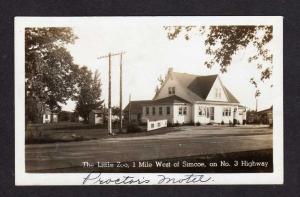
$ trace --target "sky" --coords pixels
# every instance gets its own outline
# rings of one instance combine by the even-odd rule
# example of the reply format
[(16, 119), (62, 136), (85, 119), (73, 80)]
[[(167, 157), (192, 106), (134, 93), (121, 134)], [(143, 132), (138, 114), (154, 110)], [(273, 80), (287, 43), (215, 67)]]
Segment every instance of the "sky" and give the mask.
[[(131, 95), (131, 100), (148, 100), (153, 98), (155, 92), (155, 88), (158, 83), (157, 79), (161, 74), (163, 77), (171, 66), (175, 72), (181, 72), (199, 75), (204, 75), (219, 74), (223, 83), (242, 104), (252, 109), (255, 109), (254, 86), (249, 81), (251, 77), (259, 78), (260, 74), (257, 69), (255, 64), (248, 63), (248, 57), (255, 51), (250, 47), (241, 51), (233, 57), (232, 63), (228, 68), (227, 72), (223, 74), (219, 71), (219, 67), (216, 65), (209, 69), (203, 63), (210, 58), (205, 54), (204, 37), (196, 34), (187, 42), (182, 36), (174, 40), (169, 40), (165, 31), (161, 25), (148, 23), (139, 24), (129, 23), (112, 23), (104, 25), (81, 25), (73, 26), (73, 30), (78, 38), (75, 43), (67, 47), (74, 59), (74, 63), (90, 68), (92, 71), (99, 70), (101, 75), (102, 87), (102, 96), (107, 106), (108, 92), (108, 59), (97, 59), (97, 57), (105, 55), (109, 53), (126, 52), (123, 56), (123, 108), (129, 103), (129, 95)], [(119, 71), (120, 57), (115, 55), (112, 59), (112, 106), (119, 106)], [(263, 83), (261, 87), (261, 95), (258, 100), (258, 110), (269, 108), (272, 104), (272, 95), (271, 80)], [(62, 110), (73, 111), (75, 107), (75, 103), (69, 100)]]

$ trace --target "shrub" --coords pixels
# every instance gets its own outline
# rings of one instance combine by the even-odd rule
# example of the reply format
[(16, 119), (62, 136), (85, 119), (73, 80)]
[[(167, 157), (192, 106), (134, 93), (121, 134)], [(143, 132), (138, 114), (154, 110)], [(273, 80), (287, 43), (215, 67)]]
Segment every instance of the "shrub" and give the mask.
[(208, 123), (206, 124), (208, 125), (214, 125), (210, 122)]
[(126, 126), (128, 127), (126, 129), (127, 133), (134, 133), (141, 132), (144, 130), (141, 128), (136, 124), (130, 124)]
[(229, 121), (229, 126), (234, 126), (233, 122), (230, 120)]
[(201, 123), (198, 121), (196, 124), (196, 126), (201, 126)]
[(237, 119), (234, 119), (233, 121), (233, 125), (236, 125), (237, 123)]
[(191, 122), (183, 123), (184, 125), (189, 126), (194, 126), (194, 122), (192, 120)]
[(224, 121), (222, 119), (221, 124), (222, 125), (224, 125)]

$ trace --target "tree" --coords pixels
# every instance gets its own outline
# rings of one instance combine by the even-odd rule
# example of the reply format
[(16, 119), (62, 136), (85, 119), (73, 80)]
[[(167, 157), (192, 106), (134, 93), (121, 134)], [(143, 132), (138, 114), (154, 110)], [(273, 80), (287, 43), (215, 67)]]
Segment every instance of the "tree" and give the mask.
[(256, 50), (256, 53), (249, 56), (247, 61), (250, 63), (255, 62), (259, 73), (260, 73), (260, 78), (258, 79), (251, 78), (250, 81), (256, 88), (256, 92), (259, 92), (258, 85), (258, 81), (263, 81), (270, 78), (272, 74), (273, 65), (273, 56), (267, 46), (273, 38), (273, 26), (211, 26), (207, 27), (201, 26), (202, 27), (190, 26), (165, 26), (164, 28), (167, 32), (168, 39), (173, 40), (177, 38), (180, 34), (184, 35), (185, 40), (189, 41), (191, 37), (191, 33), (195, 30), (200, 33), (200, 35), (205, 37), (206, 54), (212, 58), (204, 63), (209, 69), (214, 65), (219, 65), (222, 73), (226, 72), (232, 61), (233, 56), (238, 52), (245, 49), (249, 46), (253, 46)]
[(155, 94), (158, 94), (158, 92), (164, 83), (165, 81), (166, 75), (164, 79), (161, 74), (157, 79), (159, 83), (160, 84), (156, 85), (155, 90)]
[(79, 69), (77, 79), (77, 90), (78, 94), (75, 94), (73, 99), (77, 101), (75, 111), (83, 118), (85, 122), (88, 122), (88, 117), (91, 110), (96, 109), (102, 108), (103, 100), (101, 100), (101, 84), (100, 75), (97, 69), (93, 76), (92, 70), (88, 70), (88, 68), (84, 66)]
[(120, 107), (118, 106), (113, 106), (112, 109), (112, 115), (117, 116), (119, 116), (120, 112)]
[(42, 109), (49, 108), (51, 112), (56, 112), (60, 111), (60, 107), (59, 103), (65, 103), (72, 96), (74, 88), (74, 72), (76, 71), (76, 67), (73, 63), (73, 59), (69, 52), (65, 48), (67, 44), (71, 44), (75, 42), (76, 37), (73, 33), (71, 28), (58, 28), (49, 27), (45, 28), (25, 28), (25, 85), (26, 97), (25, 101), (26, 109), (26, 125), (28, 120), (35, 121), (36, 117), (34, 108), (38, 108), (37, 104), (41, 105)]

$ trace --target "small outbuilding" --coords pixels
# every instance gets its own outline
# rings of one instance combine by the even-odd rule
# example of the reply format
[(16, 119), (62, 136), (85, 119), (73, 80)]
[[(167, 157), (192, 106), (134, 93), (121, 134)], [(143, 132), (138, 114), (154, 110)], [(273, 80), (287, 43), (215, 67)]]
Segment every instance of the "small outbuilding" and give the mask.
[[(57, 123), (58, 121), (58, 113), (51, 112), (50, 110), (45, 110), (42, 116), (42, 122), (43, 124), (48, 123)], [(51, 119), (52, 117), (52, 121)]]
[(104, 121), (103, 120), (104, 115), (103, 110), (99, 109), (96, 109), (92, 110), (89, 114), (89, 123), (94, 125), (99, 124), (103, 124)]

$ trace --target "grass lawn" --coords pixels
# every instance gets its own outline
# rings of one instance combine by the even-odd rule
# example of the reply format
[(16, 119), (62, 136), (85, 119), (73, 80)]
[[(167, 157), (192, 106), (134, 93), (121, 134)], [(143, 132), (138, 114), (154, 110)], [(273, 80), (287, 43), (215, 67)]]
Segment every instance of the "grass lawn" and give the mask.
[(108, 138), (115, 137), (126, 137), (145, 136), (150, 135), (161, 134), (181, 130), (180, 127), (172, 127), (172, 129), (168, 128), (163, 128), (149, 132), (144, 131), (137, 133), (126, 133), (126, 129), (124, 127), (123, 132), (119, 132), (118, 125), (113, 125), (113, 130), (116, 136), (109, 136), (107, 128), (101, 125), (91, 125), (82, 123), (66, 122), (57, 122), (59, 123), (45, 124), (29, 124), (26, 133), (26, 144), (39, 144), (48, 143), (65, 142), (80, 141), (98, 139)]
[[(224, 125), (219, 125), (215, 126), (211, 125), (193, 126), (189, 126), (167, 127), (154, 130), (148, 132), (144, 131), (135, 133), (126, 133), (126, 125), (124, 125), (123, 131), (119, 132), (118, 125), (113, 125), (113, 132), (117, 135), (113, 136), (109, 135), (107, 127), (102, 125), (91, 125), (82, 123), (66, 122), (57, 122), (59, 123), (45, 124), (29, 124), (26, 133), (26, 144), (39, 144), (50, 143), (63, 142), (82, 141), (98, 139), (113, 138), (117, 138), (138, 137), (161, 134), (164, 134), (172, 132), (187, 130), (201, 130), (202, 134), (212, 135), (210, 134), (219, 135), (228, 135), (230, 131), (231, 135), (242, 135), (243, 130), (247, 130), (247, 133), (249, 133), (247, 126), (254, 127), (251, 125), (244, 126), (231, 127)], [(261, 127), (262, 130), (265, 127), (257, 125), (257, 127)]]

